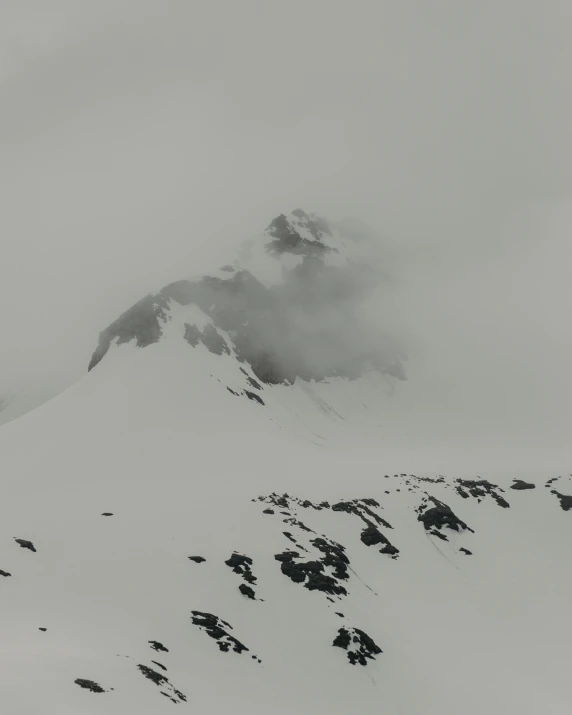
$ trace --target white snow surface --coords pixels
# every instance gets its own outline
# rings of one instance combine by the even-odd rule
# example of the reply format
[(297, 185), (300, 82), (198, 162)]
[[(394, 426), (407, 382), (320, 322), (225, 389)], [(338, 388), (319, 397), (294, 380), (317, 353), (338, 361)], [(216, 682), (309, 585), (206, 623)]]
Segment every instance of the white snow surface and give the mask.
[[(232, 338), (195, 305), (181, 305), (171, 298), (161, 321), (161, 340), (144, 348), (116, 342), (91, 372), (62, 394), (0, 429), (0, 705), (8, 715), (155, 715), (173, 710), (211, 715), (231, 713), (329, 715), (376, 711), (389, 715), (561, 715), (569, 713), (572, 574), (568, 566), (572, 511), (563, 509), (572, 490), (568, 454), (508, 442), (503, 435), (471, 432), (433, 423), (431, 404), (422, 389), (424, 373), (413, 365), (406, 383), (372, 371), (353, 381), (340, 379), (262, 386), (247, 363), (236, 360)], [(247, 245), (236, 262), (210, 275), (225, 279), (244, 268), (267, 286), (278, 285), (303, 259), (294, 253), (270, 254), (268, 233)], [(367, 233), (350, 240), (351, 227), (340, 226), (323, 237), (331, 250), (322, 259), (337, 266), (372, 254)], [(195, 347), (183, 339), (187, 325), (218, 332), (228, 347), (218, 356), (201, 341)], [(425, 527), (422, 517), (441, 504), (468, 528)], [(309, 572), (291, 579), (287, 567), (308, 563), (334, 590), (311, 590)], [(362, 536), (367, 524), (398, 548), (398, 554), (380, 553), (383, 543), (368, 545)], [(234, 553), (247, 557), (253, 579), (234, 572), (227, 562)], [(223, 631), (210, 638), (193, 611), (210, 614)], [(496, 488), (473, 495), (461, 480), (490, 480)], [(361, 653), (362, 632), (378, 646), (354, 665), (349, 657)], [(343, 632), (353, 639), (347, 651), (332, 644)], [(537, 486), (521, 492), (510, 488), (517, 477)], [(95, 682), (104, 693), (80, 687), (78, 679)], [(232, 637), (249, 650), (235, 653)], [(329, 562), (321, 545), (339, 558)], [(298, 225), (304, 240), (314, 236)]]
[[(156, 715), (161, 712), (284, 714), (379, 712), (388, 715), (561, 715), (569, 713), (572, 572), (569, 567), (572, 513), (564, 511), (552, 489), (571, 495), (570, 477), (553, 463), (543, 468), (494, 447), (480, 449), (478, 458), (445, 442), (425, 441), (391, 428), (390, 385), (378, 374), (360, 380), (264, 387), (260, 392), (264, 405), (226, 389), (243, 390), (246, 377), (231, 354), (218, 356), (166, 334), (161, 342), (140, 350), (131, 343), (114, 348), (94, 370), (58, 397), (0, 429), (0, 569), (12, 575), (0, 578), (0, 703), (8, 715)], [(321, 556), (310, 540), (322, 536), (343, 546), (350, 563), (343, 596), (309, 590), (284, 574), (274, 555), (297, 549), (307, 561)], [(379, 503), (373, 510), (394, 528), (378, 528), (400, 550), (396, 559), (359, 540), (364, 523), (354, 514), (301, 506), (293, 497), (318, 503), (367, 498)], [(445, 503), (475, 532), (442, 528), (446, 541), (427, 532), (416, 512), (429, 495)], [(344, 649), (332, 645), (340, 628), (364, 630), (383, 651), (365, 665), (351, 665)], [(225, 630), (250, 649), (244, 653), (226, 652), (190, 619), (194, 610), (213, 614), (233, 627)], [(462, 498), (455, 479), (481, 477), (497, 484), (511, 507), (503, 509), (491, 496)], [(243, 579), (224, 563), (234, 552), (251, 557), (256, 601), (238, 591)], [(139, 672), (138, 665), (148, 666), (170, 681), (157, 686)], [(287, 509), (257, 499), (273, 493), (289, 495)], [(515, 491), (509, 487), (516, 476), (536, 483), (535, 490)], [(93, 680), (107, 692), (95, 693), (75, 684), (77, 678)], [(186, 316), (173, 317), (167, 330), (180, 330)], [(21, 548), (14, 538), (30, 540), (37, 551)], [(169, 652), (155, 652), (148, 641), (159, 641)], [(428, 483), (408, 475), (436, 479), (442, 473), (446, 480)], [(202, 564), (188, 560), (193, 554), (206, 558)]]

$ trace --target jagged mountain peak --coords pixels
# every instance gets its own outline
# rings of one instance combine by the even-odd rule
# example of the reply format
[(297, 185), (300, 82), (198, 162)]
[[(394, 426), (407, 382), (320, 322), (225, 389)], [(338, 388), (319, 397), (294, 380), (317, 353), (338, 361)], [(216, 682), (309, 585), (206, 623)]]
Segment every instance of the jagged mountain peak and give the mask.
[(402, 354), (378, 326), (367, 325), (360, 317), (360, 306), (385, 279), (381, 265), (377, 271), (361, 240), (353, 240), (347, 229), (342, 232), (320, 217), (297, 208), (290, 214), (277, 216), (261, 235), (243, 243), (234, 261), (207, 275), (175, 282), (154, 294), (149, 294), (125, 312), (101, 333), (99, 344), (91, 359), (89, 370), (98, 364), (112, 346), (133, 341), (140, 348), (159, 342), (164, 337), (167, 323), (171, 323), (171, 332), (195, 347), (202, 343), (211, 353), (231, 355), (239, 363), (248, 364), (255, 378), (266, 384), (292, 384), (297, 378), (318, 381), (333, 377), (356, 378), (371, 369), (403, 380)]

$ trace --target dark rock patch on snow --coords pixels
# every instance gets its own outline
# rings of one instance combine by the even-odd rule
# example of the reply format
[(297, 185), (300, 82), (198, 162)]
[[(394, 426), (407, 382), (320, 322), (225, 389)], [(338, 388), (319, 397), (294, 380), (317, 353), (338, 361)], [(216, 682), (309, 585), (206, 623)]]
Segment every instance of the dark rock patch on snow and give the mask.
[(253, 574), (251, 569), (253, 562), (252, 558), (234, 552), (229, 559), (225, 561), (225, 564), (231, 568), (233, 572), (240, 575), (247, 582), (252, 584), (256, 583), (256, 578)]
[(242, 594), (250, 599), (255, 600), (256, 600), (256, 595), (253, 589), (249, 586), (245, 584), (240, 584), (239, 586), (239, 590)]
[(185, 328), (184, 339), (193, 347), (197, 347), (201, 341), (202, 333), (200, 329), (196, 325), (192, 325), (188, 323), (185, 323)]
[(369, 523), (367, 527), (361, 532), (361, 541), (368, 546), (383, 544), (383, 546), (380, 550), (380, 553), (389, 555), (396, 558), (399, 553), (399, 551), (379, 530), (373, 523)]
[(265, 405), (265, 404), (261, 397), (255, 393), (252, 392), (248, 390), (243, 391), (245, 394), (249, 399), (258, 403), (261, 405)]
[[(281, 563), (281, 571), (293, 581), (302, 584), (309, 590), (318, 590), (327, 594), (340, 596), (347, 595), (347, 590), (340, 582), (349, 578), (348, 570), (349, 560), (344, 552), (344, 547), (332, 541), (321, 538), (317, 538), (310, 541), (322, 555), (318, 560), (300, 561), (299, 552), (288, 551), (275, 555), (275, 559)], [(331, 575), (326, 572), (326, 567), (330, 567), (334, 571)]]
[(158, 652), (169, 652), (169, 649), (167, 648), (161, 643), (157, 641), (152, 640), (147, 642), (150, 644), (151, 648)]
[(227, 632), (226, 628), (232, 629), (229, 623), (212, 614), (198, 611), (192, 611), (192, 623), (207, 633), (210, 637), (216, 641), (219, 648), (222, 652), (229, 652), (230, 648), (236, 653), (241, 654), (249, 649), (234, 637)]
[(519, 491), (535, 489), (536, 485), (532, 483), (529, 483), (519, 479), (515, 479), (513, 484), (510, 487), (511, 489)]
[(206, 561), (206, 560), (204, 557), (200, 556), (189, 556), (188, 559), (196, 563), (202, 563)]
[(135, 340), (138, 347), (146, 347), (160, 340), (162, 333), (162, 326), (168, 319), (168, 301), (163, 295), (159, 294), (145, 297), (122, 314), (104, 330), (100, 333), (98, 345), (92, 357), (88, 367), (88, 371), (94, 368), (107, 353), (112, 342), (116, 340), (118, 345)]
[(444, 540), (448, 540), (446, 536), (439, 531), (446, 527), (455, 531), (459, 532), (467, 530), (474, 533), (472, 529), (464, 522), (456, 516), (449, 506), (433, 497), (429, 497), (429, 502), (433, 502), (434, 506), (430, 508), (428, 502), (419, 507), (418, 520), (422, 522), (426, 530)]
[(353, 665), (359, 664), (366, 667), (368, 660), (373, 660), (378, 655), (382, 653), (381, 648), (362, 630), (355, 628), (339, 628), (338, 634), (333, 642), (333, 646), (341, 648), (346, 651), (349, 662)]
[(11, 573), (5, 571), (0, 569), (0, 576), (5, 577), (11, 577)]
[(285, 537), (301, 550), (306, 551), (307, 551), (307, 549), (299, 544), (294, 537), (291, 532), (284, 531), (283, 534)]
[(23, 539), (15, 538), (14, 540), (23, 548), (27, 549), (33, 552), (37, 551), (34, 545), (31, 541)]
[(493, 484), (487, 480), (478, 480), (456, 479), (457, 486), (456, 490), (459, 495), (464, 498), (471, 496), (477, 499), (479, 502), (487, 496), (489, 496), (500, 506), (504, 508), (509, 508), (510, 504), (499, 493), (504, 491), (497, 485)]
[(186, 702), (187, 699), (185, 695), (171, 684), (166, 676), (143, 664), (138, 664), (138, 668), (145, 678), (149, 680), (159, 687), (166, 687), (170, 690), (171, 694), (163, 692), (161, 693), (169, 697), (174, 702)]
[(565, 511), (568, 511), (572, 509), (572, 496), (563, 494), (555, 490), (551, 490), (551, 493), (555, 495), (559, 500), (561, 508)]
[(324, 228), (329, 232), (329, 228), (323, 219), (311, 218), (301, 210), (295, 210), (294, 215), (299, 211), (304, 215), (298, 216), (300, 227), (304, 227), (309, 230), (314, 240), (309, 240), (302, 237), (286, 216), (282, 214), (273, 220), (267, 229), (267, 233), (275, 239), (270, 245), (270, 250), (279, 253), (289, 253), (308, 256), (320, 256), (331, 250), (322, 243), (323, 232)]
[[(303, 531), (310, 533), (316, 533), (302, 522), (293, 517), (290, 517), (283, 520), (283, 522), (299, 528)], [(286, 511), (281, 513), (287, 513)]]
[(95, 682), (91, 680), (81, 678), (77, 678), (74, 682), (82, 688), (89, 690), (95, 693), (103, 693), (107, 692), (105, 689)]
[(202, 332), (202, 341), (205, 346), (212, 353), (220, 356), (224, 353), (229, 355), (230, 351), (223, 337), (214, 326), (209, 324), (204, 329)]
[(212, 353), (216, 355), (230, 354), (230, 350), (224, 338), (212, 324), (207, 324), (202, 331), (195, 325), (185, 323), (185, 329), (184, 338), (192, 347), (196, 347), (200, 342)]
[(137, 667), (142, 672), (145, 677), (153, 682), (157, 685), (167, 682), (167, 678), (163, 675), (149, 667), (140, 663)]

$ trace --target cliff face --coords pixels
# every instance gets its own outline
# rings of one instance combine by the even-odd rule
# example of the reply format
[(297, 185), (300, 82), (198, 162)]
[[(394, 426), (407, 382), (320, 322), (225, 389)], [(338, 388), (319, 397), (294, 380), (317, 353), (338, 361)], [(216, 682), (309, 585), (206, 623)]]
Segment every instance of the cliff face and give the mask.
[(90, 370), (98, 364), (112, 345), (134, 341), (138, 347), (146, 347), (161, 340), (165, 323), (170, 322), (173, 305), (198, 307), (211, 323), (206, 338), (202, 329), (187, 322), (181, 335), (194, 347), (201, 341), (211, 351), (220, 354), (224, 347), (241, 362), (248, 363), (258, 379), (267, 384), (291, 384), (298, 378), (319, 381), (332, 377), (357, 378), (370, 369), (404, 380), (403, 356), (394, 343), (375, 326), (364, 322), (360, 313), (361, 305), (384, 281), (383, 271), (371, 265), (361, 237), (352, 241), (325, 220), (298, 209), (288, 216), (281, 215), (272, 221), (262, 236), (243, 247), (237, 260), (213, 273), (194, 280), (182, 280), (164, 287), (159, 293), (147, 296), (124, 313), (101, 333), (100, 340), (89, 365)]

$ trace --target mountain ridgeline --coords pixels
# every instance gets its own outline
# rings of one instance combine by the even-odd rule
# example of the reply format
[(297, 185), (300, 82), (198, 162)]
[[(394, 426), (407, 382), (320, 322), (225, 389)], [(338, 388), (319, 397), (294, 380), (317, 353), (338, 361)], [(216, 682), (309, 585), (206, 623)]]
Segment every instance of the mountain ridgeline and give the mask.
[(298, 209), (287, 216), (282, 214), (273, 220), (262, 235), (243, 246), (236, 261), (198, 279), (177, 281), (145, 297), (126, 311), (102, 332), (89, 366), (90, 371), (101, 361), (111, 346), (134, 341), (139, 348), (159, 342), (176, 306), (195, 306), (201, 318), (184, 320), (180, 327), (180, 335), (193, 347), (203, 344), (211, 353), (231, 355), (241, 363), (247, 363), (256, 378), (266, 384), (292, 384), (298, 378), (308, 381), (318, 381), (338, 377), (357, 379), (367, 371), (375, 371), (404, 380), (403, 354), (392, 337), (364, 317), (362, 307), (389, 280), (384, 266), (378, 266), (372, 258), (376, 248), (372, 239), (349, 222), (334, 225), (321, 218)]

